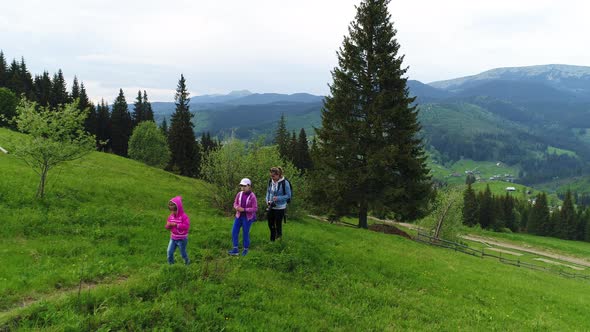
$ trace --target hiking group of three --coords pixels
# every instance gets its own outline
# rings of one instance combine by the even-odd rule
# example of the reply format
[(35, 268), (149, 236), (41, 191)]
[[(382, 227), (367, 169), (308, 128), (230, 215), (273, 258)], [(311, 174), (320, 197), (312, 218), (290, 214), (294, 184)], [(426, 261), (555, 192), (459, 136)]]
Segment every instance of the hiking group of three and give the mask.
[[(250, 245), (250, 230), (252, 223), (256, 221), (256, 215), (258, 208), (258, 204), (256, 196), (252, 190), (251, 179), (245, 178), (240, 181), (240, 190), (236, 195), (232, 206), (236, 212), (232, 230), (232, 240), (233, 248), (227, 252), (231, 255), (239, 255), (239, 234), (241, 228), (243, 235), (243, 247), (242, 256), (247, 255)], [(282, 167), (271, 167), (270, 172), (270, 178), (266, 189), (267, 219), (270, 232), (270, 240), (274, 241), (282, 238), (282, 224), (287, 206), (290, 201), (292, 190), (290, 182), (283, 175)], [(178, 246), (182, 257), (186, 264), (190, 263), (186, 250), (190, 225), (189, 217), (184, 212), (181, 196), (176, 196), (169, 201), (168, 206), (171, 213), (168, 218), (165, 226), (170, 232), (170, 239), (167, 251), (168, 264), (174, 264), (174, 252)]]

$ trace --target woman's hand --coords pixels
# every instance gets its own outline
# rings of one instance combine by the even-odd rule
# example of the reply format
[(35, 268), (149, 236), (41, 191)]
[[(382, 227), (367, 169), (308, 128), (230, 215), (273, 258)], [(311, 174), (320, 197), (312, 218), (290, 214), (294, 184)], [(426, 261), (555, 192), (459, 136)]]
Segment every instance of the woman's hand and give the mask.
[(241, 212), (245, 211), (246, 210), (242, 207), (240, 206), (236, 208), (236, 211)]

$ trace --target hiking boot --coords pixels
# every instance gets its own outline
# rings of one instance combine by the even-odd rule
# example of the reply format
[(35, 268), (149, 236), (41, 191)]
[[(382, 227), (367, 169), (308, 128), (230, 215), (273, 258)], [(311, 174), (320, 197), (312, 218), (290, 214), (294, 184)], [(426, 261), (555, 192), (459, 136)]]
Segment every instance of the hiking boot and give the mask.
[(242, 253), (242, 254), (240, 255), (245, 256), (248, 254), (248, 250), (249, 249), (245, 248)]
[(239, 253), (239, 252), (238, 248), (233, 248), (232, 250), (228, 251), (228, 254), (233, 256), (237, 256)]

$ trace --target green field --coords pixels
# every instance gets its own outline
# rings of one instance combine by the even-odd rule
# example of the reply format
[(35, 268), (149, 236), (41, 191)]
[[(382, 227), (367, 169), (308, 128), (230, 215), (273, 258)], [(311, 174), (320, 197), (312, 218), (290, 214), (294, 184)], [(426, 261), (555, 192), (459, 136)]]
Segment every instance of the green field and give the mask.
[[(180, 177), (113, 155), (93, 153), (84, 160), (70, 163), (50, 174), (47, 196), (44, 201), (33, 200), (37, 182), (36, 174), (10, 155), (0, 154), (0, 213), (3, 222), (0, 234), (0, 330), (179, 330), (219, 330), (382, 331), (386, 330), (463, 331), (509, 330), (516, 331), (561, 330), (586, 330), (590, 324), (586, 309), (590, 303), (590, 282), (515, 267), (419, 243), (400, 237), (321, 222), (310, 218), (292, 220), (284, 226), (283, 242), (269, 243), (266, 223), (260, 222), (253, 225), (251, 252), (247, 257), (228, 257), (232, 219), (210, 208), (210, 193), (215, 189), (201, 181)], [(167, 231), (163, 227), (167, 213), (166, 204), (169, 198), (181, 194), (192, 223), (189, 247), (192, 264), (168, 266), (166, 262)], [(580, 256), (590, 251), (590, 244), (575, 243), (572, 247), (559, 245), (560, 249)], [(0, 128), (0, 147), (10, 138), (19, 139), (16, 134)], [(521, 241), (542, 245), (534, 236)]]
[(562, 149), (556, 147), (548, 146), (546, 152), (551, 154), (562, 155), (567, 155), (573, 157), (577, 157), (577, 154), (573, 151)]
[[(482, 181), (501, 181), (507, 178), (505, 175), (510, 175), (511, 178), (517, 178), (519, 170), (516, 166), (509, 166), (501, 162), (479, 161), (474, 161), (470, 159), (462, 159), (453, 163), (443, 165), (430, 161), (429, 166), (432, 172), (434, 178), (444, 181), (450, 184), (464, 184), (468, 171), (474, 172), (474, 175)], [(499, 176), (497, 180), (490, 180), (490, 177)], [(507, 183), (508, 186), (512, 184)]]

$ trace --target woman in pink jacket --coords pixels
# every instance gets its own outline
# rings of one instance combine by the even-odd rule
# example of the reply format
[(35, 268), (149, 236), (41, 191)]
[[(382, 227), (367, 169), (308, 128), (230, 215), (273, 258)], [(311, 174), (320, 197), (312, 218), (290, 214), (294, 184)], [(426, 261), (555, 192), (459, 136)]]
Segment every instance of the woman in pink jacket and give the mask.
[(242, 256), (247, 255), (250, 242), (249, 233), (251, 225), (256, 219), (256, 213), (258, 206), (256, 196), (251, 190), (251, 182), (247, 177), (241, 180), (240, 185), (241, 191), (237, 193), (236, 197), (235, 197), (233, 206), (236, 212), (232, 233), (233, 249), (227, 252), (234, 256), (239, 254), (238, 243), (240, 228), (243, 228), (243, 244), (244, 248), (242, 252)]
[(179, 247), (181, 255), (187, 265), (190, 263), (186, 250), (188, 239), (188, 234), (190, 226), (190, 221), (188, 216), (184, 212), (181, 196), (177, 196), (169, 200), (168, 207), (171, 212), (167, 220), (165, 228), (170, 230), (170, 240), (167, 251), (168, 264), (174, 264), (174, 253), (177, 247)]

